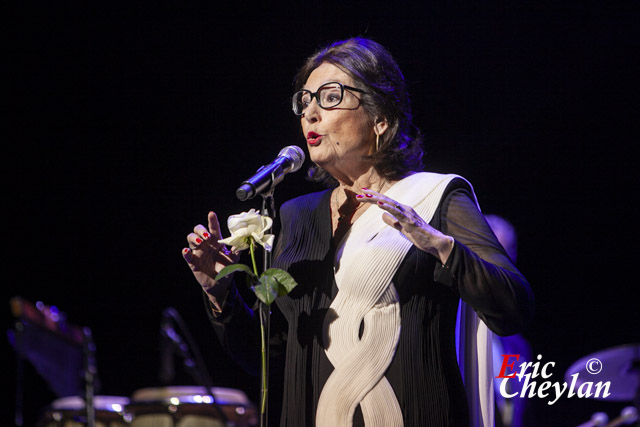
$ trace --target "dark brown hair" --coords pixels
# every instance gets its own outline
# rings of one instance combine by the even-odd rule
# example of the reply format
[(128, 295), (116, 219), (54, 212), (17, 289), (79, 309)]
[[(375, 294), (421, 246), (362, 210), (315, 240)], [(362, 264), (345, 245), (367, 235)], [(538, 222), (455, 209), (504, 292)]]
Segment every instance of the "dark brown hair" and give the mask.
[[(380, 44), (369, 39), (359, 38), (351, 38), (333, 43), (310, 56), (299, 70), (295, 80), (295, 91), (300, 90), (306, 82), (310, 74), (323, 63), (329, 63), (335, 65), (353, 78), (356, 86), (367, 92), (362, 97), (363, 108), (375, 119), (385, 118), (389, 127), (380, 137), (378, 152), (366, 157), (372, 162), (377, 172), (386, 179), (397, 180), (413, 171), (423, 170), (422, 159), (423, 155), (422, 138), (418, 129), (414, 127), (409, 97), (404, 77), (392, 55)], [(329, 185), (337, 183), (329, 174), (317, 165), (313, 165), (309, 171), (309, 178), (314, 181), (323, 181)]]

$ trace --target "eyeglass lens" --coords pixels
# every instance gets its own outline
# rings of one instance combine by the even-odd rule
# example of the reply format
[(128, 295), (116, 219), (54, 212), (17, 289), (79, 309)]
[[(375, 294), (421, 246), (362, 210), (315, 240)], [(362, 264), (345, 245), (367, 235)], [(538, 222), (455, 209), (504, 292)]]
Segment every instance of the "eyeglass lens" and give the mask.
[(325, 109), (335, 107), (342, 101), (343, 91), (343, 87), (337, 83), (327, 83), (319, 88), (315, 94), (307, 90), (300, 91), (295, 94), (293, 100), (293, 104), (294, 110), (297, 114), (301, 114), (311, 102), (314, 96), (315, 97), (320, 107)]

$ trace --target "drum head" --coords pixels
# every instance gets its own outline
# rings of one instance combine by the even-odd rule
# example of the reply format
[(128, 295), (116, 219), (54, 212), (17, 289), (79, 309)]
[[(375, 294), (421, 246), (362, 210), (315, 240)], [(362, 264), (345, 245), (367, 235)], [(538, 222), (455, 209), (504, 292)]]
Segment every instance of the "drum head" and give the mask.
[[(69, 396), (54, 400), (44, 412), (38, 423), (39, 427), (68, 427), (85, 426), (87, 422), (85, 402), (84, 398), (77, 396)], [(120, 396), (94, 396), (93, 404), (94, 403), (96, 427), (114, 427), (127, 426), (130, 419), (126, 409), (127, 406), (130, 402), (129, 398)]]
[(244, 392), (235, 389), (215, 387), (208, 393), (205, 387), (193, 386), (172, 386), (174, 387), (148, 388), (138, 390), (132, 394), (131, 401), (127, 408), (133, 417), (132, 427), (174, 427), (188, 427), (192, 426), (213, 427), (223, 427), (231, 420), (236, 427), (248, 427), (257, 425), (257, 418), (254, 407)]

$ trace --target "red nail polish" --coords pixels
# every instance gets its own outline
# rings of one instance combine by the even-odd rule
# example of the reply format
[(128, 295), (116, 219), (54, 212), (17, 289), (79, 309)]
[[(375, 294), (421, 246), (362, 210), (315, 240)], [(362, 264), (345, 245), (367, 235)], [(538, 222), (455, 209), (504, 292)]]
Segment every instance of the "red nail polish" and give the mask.
[(359, 194), (354, 197), (359, 198), (364, 198), (364, 196), (363, 195), (359, 195)]
[(203, 235), (204, 238), (207, 239), (211, 236), (210, 235), (208, 232), (204, 232)]
[(202, 243), (202, 239), (198, 238), (195, 239), (195, 240), (197, 244), (201, 244)]
[(369, 189), (365, 187), (363, 187), (362, 190), (366, 190), (365, 191)]
[(368, 194), (367, 192), (366, 197), (373, 197), (373, 195), (372, 194)]
[(381, 201), (376, 202), (380, 205), (384, 205), (385, 204)]
[(188, 248), (184, 248), (183, 251), (184, 255), (185, 254), (189, 252), (189, 249)]

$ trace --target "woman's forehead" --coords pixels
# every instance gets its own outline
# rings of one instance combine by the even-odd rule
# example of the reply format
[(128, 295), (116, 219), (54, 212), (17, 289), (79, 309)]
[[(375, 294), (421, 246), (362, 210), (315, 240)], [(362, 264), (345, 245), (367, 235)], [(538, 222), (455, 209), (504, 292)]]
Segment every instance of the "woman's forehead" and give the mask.
[(330, 63), (325, 62), (311, 72), (303, 88), (308, 90), (315, 91), (324, 84), (330, 82), (337, 82), (348, 85), (353, 85), (353, 79), (346, 73), (338, 67)]

